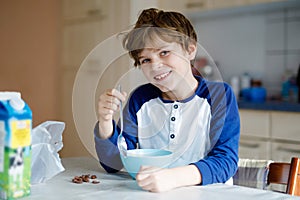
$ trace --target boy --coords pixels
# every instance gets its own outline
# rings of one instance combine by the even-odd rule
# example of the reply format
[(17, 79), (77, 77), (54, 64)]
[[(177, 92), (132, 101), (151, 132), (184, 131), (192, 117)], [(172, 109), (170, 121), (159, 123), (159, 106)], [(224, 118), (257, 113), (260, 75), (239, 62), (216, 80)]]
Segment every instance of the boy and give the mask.
[[(198, 76), (193, 76), (191, 61), (195, 59), (197, 48), (197, 36), (191, 24), (182, 14), (175, 12), (166, 12), (153, 8), (142, 11), (133, 29), (124, 37), (123, 44), (133, 59), (135, 66), (139, 67), (149, 82), (137, 88), (131, 95), (124, 109), (124, 127), (123, 136), (125, 137), (128, 149), (145, 148), (166, 149), (174, 152), (176, 156), (168, 169), (159, 169), (149, 166), (142, 166), (136, 177), (137, 184), (146, 191), (157, 192), (167, 191), (178, 187), (194, 185), (204, 185), (214, 183), (225, 183), (236, 173), (238, 158), (238, 148), (240, 125), (237, 105), (235, 97), (230, 87), (225, 83), (209, 82)], [(100, 95), (98, 103), (98, 122), (95, 128), (95, 144), (100, 163), (107, 172), (116, 172), (122, 168), (117, 142), (117, 138), (120, 130), (113, 119), (113, 115), (118, 109), (120, 101), (125, 101), (126, 93), (120, 92), (115, 89), (111, 89)]]

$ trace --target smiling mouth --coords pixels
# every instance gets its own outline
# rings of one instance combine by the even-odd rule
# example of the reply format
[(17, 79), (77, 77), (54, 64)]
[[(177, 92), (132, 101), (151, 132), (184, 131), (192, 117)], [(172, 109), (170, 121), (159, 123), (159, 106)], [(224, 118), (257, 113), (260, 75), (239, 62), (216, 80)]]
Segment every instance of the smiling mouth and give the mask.
[(162, 74), (158, 75), (154, 77), (155, 80), (159, 80), (159, 81), (164, 79), (173, 71), (170, 71), (166, 72)]

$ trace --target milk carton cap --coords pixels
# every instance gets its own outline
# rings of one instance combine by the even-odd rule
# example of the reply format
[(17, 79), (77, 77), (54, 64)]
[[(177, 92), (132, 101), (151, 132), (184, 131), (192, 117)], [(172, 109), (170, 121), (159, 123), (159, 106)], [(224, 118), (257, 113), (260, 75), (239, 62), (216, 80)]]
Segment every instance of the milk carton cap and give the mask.
[(0, 101), (3, 101), (12, 99), (14, 96), (14, 98), (18, 98), (21, 99), (21, 93), (19, 92), (12, 92), (7, 91), (3, 92), (0, 92)]
[(0, 101), (8, 101), (9, 99), (9, 103), (13, 109), (18, 110), (22, 110), (24, 108), (25, 104), (25, 103), (21, 98), (21, 93), (19, 92), (12, 92), (7, 91), (3, 92), (0, 92)]
[(10, 103), (11, 107), (15, 109), (16, 110), (22, 110), (24, 108), (25, 104), (25, 102), (20, 98), (16, 97), (12, 97), (9, 103)]

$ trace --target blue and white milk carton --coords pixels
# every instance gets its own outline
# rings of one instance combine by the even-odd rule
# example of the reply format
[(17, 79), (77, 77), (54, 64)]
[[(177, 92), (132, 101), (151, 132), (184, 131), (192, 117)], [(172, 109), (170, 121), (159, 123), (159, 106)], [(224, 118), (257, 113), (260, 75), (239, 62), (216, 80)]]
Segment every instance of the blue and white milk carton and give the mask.
[(32, 112), (28, 105), (22, 100), (20, 92), (0, 92), (0, 199), (14, 199), (25, 196), (30, 195), (31, 165), (31, 142), (32, 120)]

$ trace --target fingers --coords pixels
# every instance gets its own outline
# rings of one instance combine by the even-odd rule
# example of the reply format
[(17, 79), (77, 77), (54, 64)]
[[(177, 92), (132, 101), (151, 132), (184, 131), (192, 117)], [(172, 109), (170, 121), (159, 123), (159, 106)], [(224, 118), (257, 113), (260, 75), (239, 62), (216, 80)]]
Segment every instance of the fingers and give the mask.
[(126, 92), (121, 92), (114, 88), (115, 89), (108, 89), (106, 92), (107, 95), (109, 96), (113, 96), (119, 99), (119, 101), (124, 101), (126, 100), (126, 96), (127, 96)]
[(156, 179), (158, 178), (156, 173), (159, 169), (160, 168), (152, 167), (142, 166), (139, 171), (136, 177), (137, 184), (143, 189), (152, 192), (159, 192), (159, 188), (157, 184), (158, 180)]
[(145, 170), (147, 169), (142, 167), (141, 168), (139, 172), (136, 177), (137, 184), (142, 188), (145, 190), (149, 191), (153, 188), (152, 183), (149, 172), (147, 173)]
[(120, 92), (116, 89), (110, 89), (100, 95), (98, 102), (98, 112), (99, 118), (103, 119), (104, 120), (112, 120), (113, 116), (114, 113), (119, 109), (120, 101), (125, 101), (127, 96), (126, 92)]

